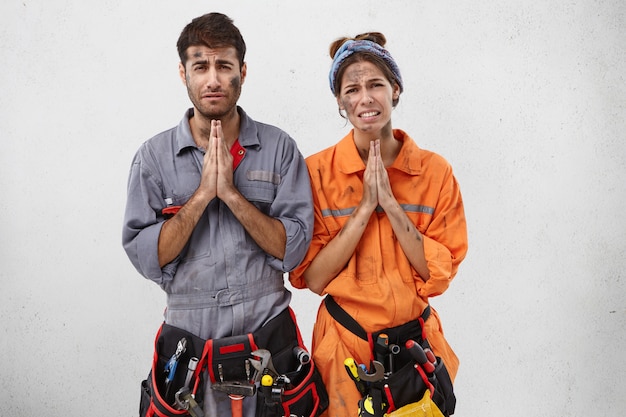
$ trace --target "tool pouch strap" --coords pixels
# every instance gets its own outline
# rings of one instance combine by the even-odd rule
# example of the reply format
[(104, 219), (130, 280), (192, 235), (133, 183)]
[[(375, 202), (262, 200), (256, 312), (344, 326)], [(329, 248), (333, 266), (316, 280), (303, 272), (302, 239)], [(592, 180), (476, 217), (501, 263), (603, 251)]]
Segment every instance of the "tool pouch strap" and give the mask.
[[(430, 304), (426, 307), (419, 318), (396, 327), (384, 329), (370, 333), (366, 332), (361, 325), (338, 304), (331, 295), (327, 295), (324, 300), (326, 308), (331, 316), (340, 324), (345, 328), (360, 338), (369, 342), (373, 352), (384, 353), (381, 347), (372, 342), (377, 339), (379, 335), (384, 333), (388, 335), (389, 339), (389, 343), (393, 343), (403, 347), (407, 340), (412, 339), (429, 348), (424, 329), (424, 322), (430, 317), (431, 311)], [(397, 359), (399, 365), (406, 363), (410, 360), (410, 355), (401, 351), (401, 355)]]

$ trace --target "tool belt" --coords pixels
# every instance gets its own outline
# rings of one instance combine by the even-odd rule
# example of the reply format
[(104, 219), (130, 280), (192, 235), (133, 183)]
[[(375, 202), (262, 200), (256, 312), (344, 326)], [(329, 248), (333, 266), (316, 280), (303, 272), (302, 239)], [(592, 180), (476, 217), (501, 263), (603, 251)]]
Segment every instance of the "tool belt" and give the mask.
[(363, 396), (359, 404), (359, 416), (382, 416), (404, 406), (420, 401), (428, 389), (432, 400), (446, 417), (454, 413), (456, 401), (451, 380), (442, 359), (433, 354), (425, 334), (424, 323), (432, 313), (429, 305), (417, 320), (413, 320), (402, 325), (373, 332), (366, 332), (359, 323), (344, 310), (331, 296), (327, 295), (325, 299), (325, 305), (329, 313), (337, 322), (357, 336), (369, 343), (371, 350), (371, 361), (369, 370), (357, 364), (349, 364), (350, 358), (346, 358), (346, 370)]
[(204, 340), (182, 329), (163, 323), (156, 334), (152, 366), (147, 379), (142, 381), (139, 417), (203, 417), (203, 399), (208, 377), (213, 389), (229, 395), (246, 396), (256, 395), (256, 417), (278, 417), (291, 415), (317, 417), (328, 407), (328, 396), (318, 371), (311, 357), (304, 347), (293, 311), (287, 308), (257, 331), (248, 334), (215, 339)]

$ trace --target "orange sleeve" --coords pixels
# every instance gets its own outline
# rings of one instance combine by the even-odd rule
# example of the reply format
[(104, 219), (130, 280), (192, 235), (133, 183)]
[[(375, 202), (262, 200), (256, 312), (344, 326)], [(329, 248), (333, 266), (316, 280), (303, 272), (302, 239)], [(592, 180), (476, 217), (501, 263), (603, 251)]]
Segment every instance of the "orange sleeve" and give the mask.
[(424, 234), (424, 251), (430, 274), (429, 280), (418, 288), (419, 295), (423, 297), (433, 297), (441, 294), (448, 288), (458, 269), (460, 263), (465, 257), (468, 247), (466, 221), (460, 188), (453, 174), (450, 166), (448, 166), (437, 205), (431, 222)]

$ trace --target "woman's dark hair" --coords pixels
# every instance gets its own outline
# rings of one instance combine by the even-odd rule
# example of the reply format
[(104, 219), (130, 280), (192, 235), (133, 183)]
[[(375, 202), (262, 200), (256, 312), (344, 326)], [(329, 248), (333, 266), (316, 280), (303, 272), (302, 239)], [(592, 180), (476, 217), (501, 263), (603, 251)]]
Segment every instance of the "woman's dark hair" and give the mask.
[(246, 50), (246, 45), (239, 30), (234, 24), (232, 19), (225, 15), (220, 13), (209, 13), (193, 19), (182, 31), (177, 42), (177, 48), (181, 63), (186, 66), (187, 56), (187, 49), (191, 46), (196, 46), (201, 45), (211, 48), (234, 47), (237, 51), (240, 67), (243, 67)]

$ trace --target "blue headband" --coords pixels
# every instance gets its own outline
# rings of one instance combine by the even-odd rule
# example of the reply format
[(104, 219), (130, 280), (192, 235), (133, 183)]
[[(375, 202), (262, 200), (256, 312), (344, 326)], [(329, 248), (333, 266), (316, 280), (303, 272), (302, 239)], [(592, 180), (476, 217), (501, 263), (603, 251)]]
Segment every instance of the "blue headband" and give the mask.
[(400, 88), (401, 93), (403, 90), (403, 85), (400, 71), (396, 63), (388, 51), (378, 44), (368, 40), (348, 40), (343, 44), (335, 54), (329, 75), (330, 88), (333, 94), (336, 95), (335, 87), (335, 80), (340, 67), (349, 56), (357, 52), (369, 52), (383, 59), (392, 72)]

